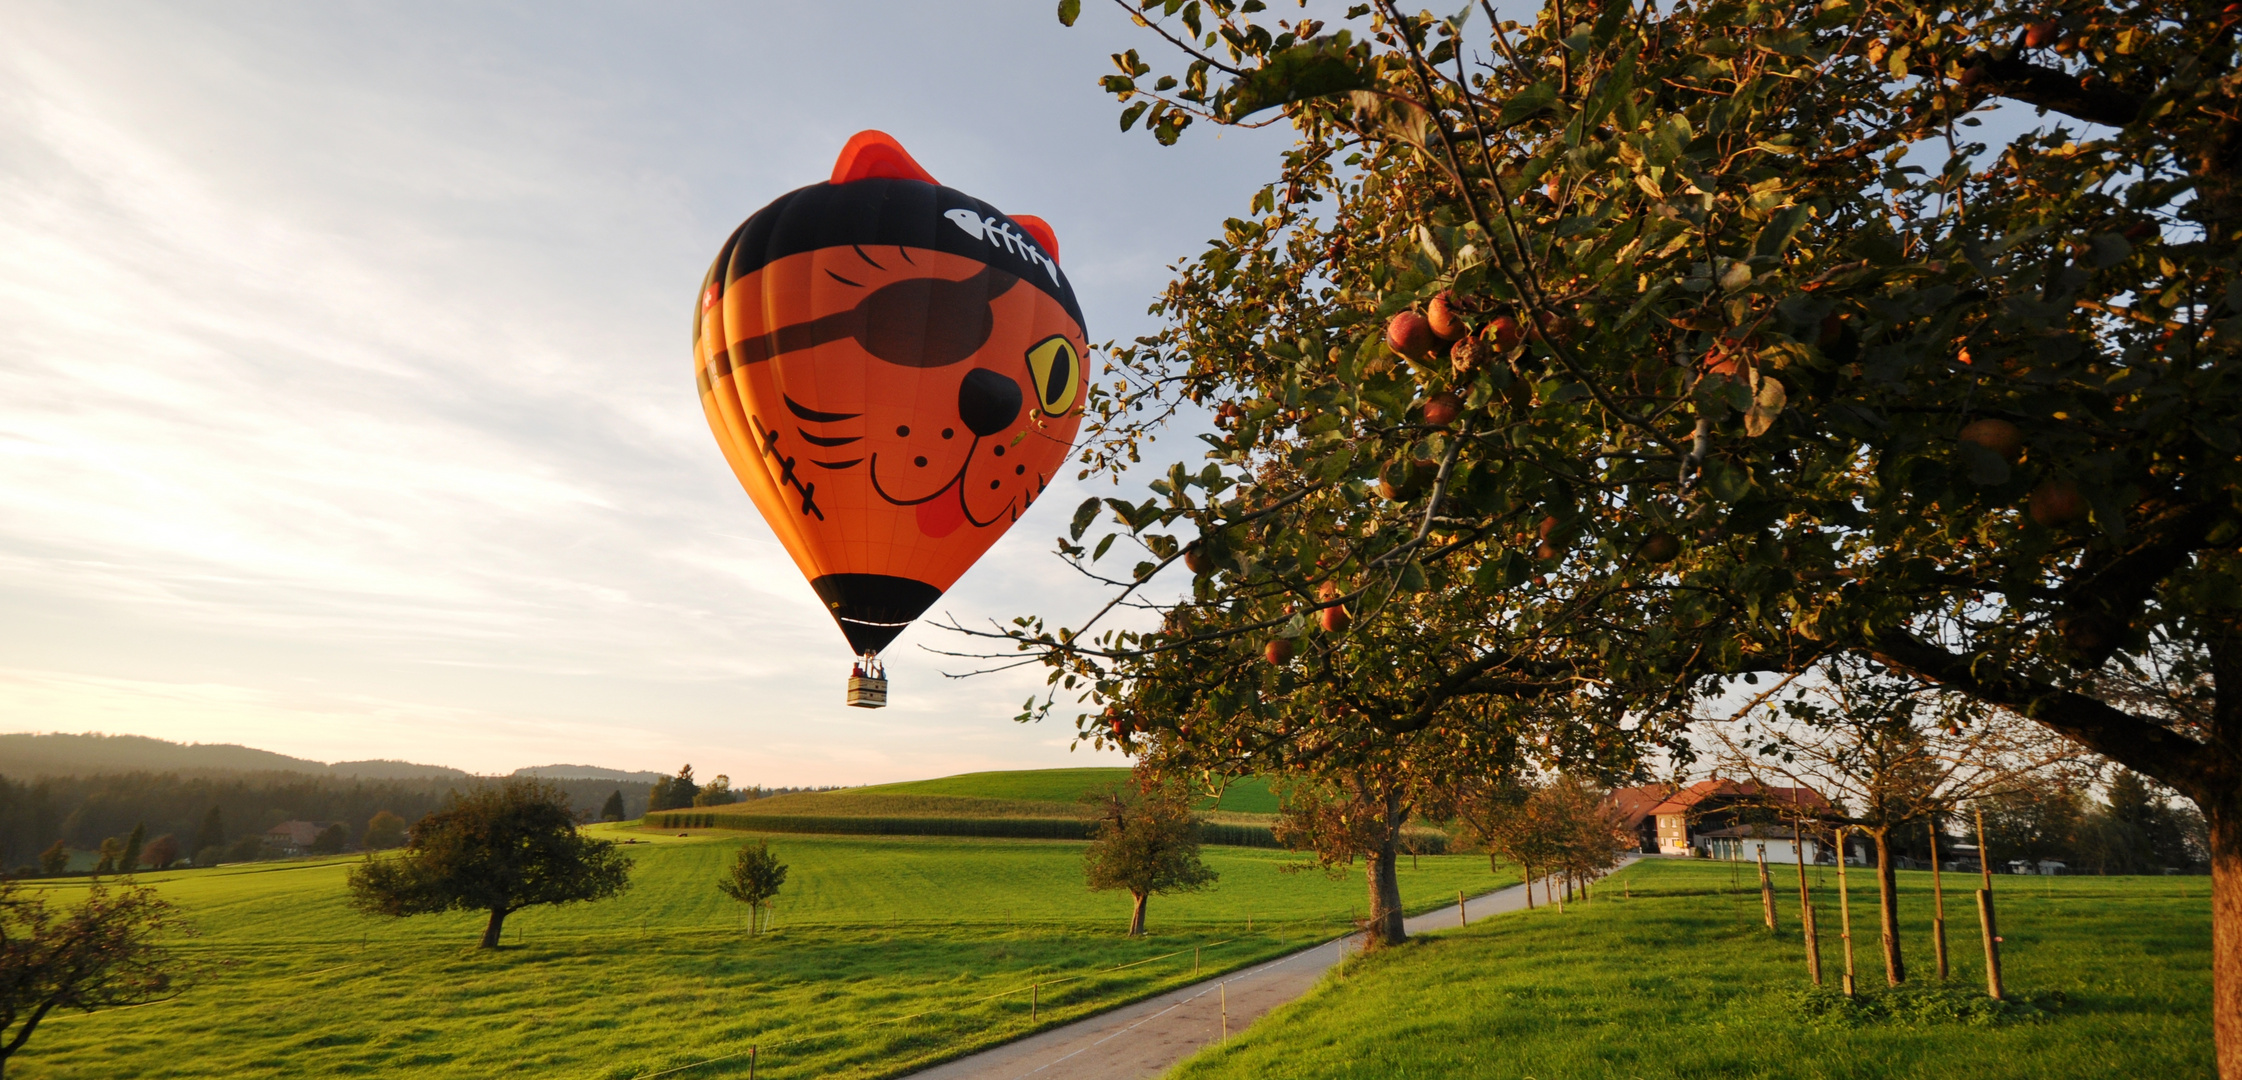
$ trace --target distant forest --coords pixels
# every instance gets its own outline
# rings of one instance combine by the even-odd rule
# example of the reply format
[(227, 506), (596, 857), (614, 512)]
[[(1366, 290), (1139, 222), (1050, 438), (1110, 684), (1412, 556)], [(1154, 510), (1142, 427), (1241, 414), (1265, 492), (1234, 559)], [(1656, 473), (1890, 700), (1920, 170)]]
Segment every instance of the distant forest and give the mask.
[[(172, 834), (183, 853), (191, 854), (199, 842), (231, 847), (288, 819), (343, 824), (352, 845), (356, 844), (374, 815), (385, 810), (411, 822), (440, 806), (449, 792), (475, 782), (466, 778), (372, 779), (317, 776), (294, 772), (157, 772), (133, 771), (19, 780), (0, 775), (0, 870), (35, 865), (39, 854), (59, 839), (79, 851), (97, 848), (104, 839), (125, 836), (144, 824), (147, 838)], [(593, 779), (556, 779), (580, 817), (595, 818), (611, 794), (621, 791), (626, 819), (645, 813), (650, 783)], [(218, 810), (223, 835), (215, 838), (202, 835), (212, 807)], [(0, 761), (0, 770), (14, 771), (12, 762)]]

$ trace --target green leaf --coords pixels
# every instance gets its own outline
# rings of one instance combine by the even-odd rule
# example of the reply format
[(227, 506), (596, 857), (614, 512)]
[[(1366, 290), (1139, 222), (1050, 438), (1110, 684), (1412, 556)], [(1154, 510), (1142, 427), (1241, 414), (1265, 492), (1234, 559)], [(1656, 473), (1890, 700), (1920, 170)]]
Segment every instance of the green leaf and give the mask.
[(1078, 506), (1071, 523), (1071, 539), (1079, 541), (1090, 524), (1094, 521), (1098, 511), (1102, 505), (1102, 500), (1097, 497), (1091, 497)]
[(1707, 488), (1713, 496), (1724, 503), (1734, 504), (1747, 497), (1753, 487), (1749, 471), (1715, 459), (1706, 464)]
[(1081, 0), (1060, 0), (1057, 6), (1057, 16), (1062, 25), (1069, 27), (1073, 26), (1079, 17), (1081, 9)]
[(1140, 116), (1151, 107), (1151, 102), (1138, 102), (1125, 109), (1120, 118), (1120, 129), (1125, 132), (1130, 130)]
[(1558, 98), (1555, 83), (1545, 80), (1536, 83), (1510, 98), (1504, 105), (1497, 119), (1498, 126), (1507, 126), (1551, 108)]
[(1757, 437), (1766, 433), (1783, 410), (1787, 399), (1782, 382), (1772, 378), (1764, 378), (1761, 382), (1752, 404), (1746, 412), (1745, 419), (1747, 435)]
[(1216, 97), (1217, 113), (1232, 123), (1261, 111), (1299, 101), (1367, 89), (1374, 81), (1338, 36), (1319, 36), (1273, 54), (1263, 65), (1242, 75)]
[(1092, 554), (1093, 561), (1099, 560), (1108, 551), (1118, 534), (1110, 533), (1102, 538), (1095, 548)]
[(2122, 236), (2116, 233), (2104, 232), (2090, 238), (2093, 261), (2098, 268), (2106, 268), (2122, 261), (2132, 253), (2132, 245)]
[(1804, 225), (1811, 216), (1810, 208), (1803, 206), (1795, 206), (1775, 212), (1761, 230), (1754, 244), (1754, 255), (1761, 257), (1774, 257), (1779, 255), (1792, 238)]
[(1429, 582), (1420, 564), (1413, 560), (1402, 567), (1399, 577), (1399, 587), (1402, 591), (1410, 593), (1420, 593), (1429, 589)]

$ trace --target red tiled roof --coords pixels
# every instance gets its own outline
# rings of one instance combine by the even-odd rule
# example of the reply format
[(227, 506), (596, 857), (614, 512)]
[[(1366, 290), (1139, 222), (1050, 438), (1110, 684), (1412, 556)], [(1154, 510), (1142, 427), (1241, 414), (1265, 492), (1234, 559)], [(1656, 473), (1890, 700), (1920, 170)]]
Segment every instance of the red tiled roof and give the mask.
[(1625, 827), (1632, 828), (1638, 826), (1646, 817), (1651, 816), (1655, 808), (1673, 794), (1674, 789), (1672, 784), (1650, 784), (1615, 789), (1605, 796), (1603, 805), (1621, 819)]
[(1829, 809), (1828, 799), (1808, 787), (1777, 787), (1754, 781), (1736, 781), (1715, 777), (1694, 784), (1676, 793), (1652, 809), (1650, 813), (1657, 816), (1685, 814), (1708, 799), (1718, 797), (1737, 802), (1776, 803), (1817, 811)]

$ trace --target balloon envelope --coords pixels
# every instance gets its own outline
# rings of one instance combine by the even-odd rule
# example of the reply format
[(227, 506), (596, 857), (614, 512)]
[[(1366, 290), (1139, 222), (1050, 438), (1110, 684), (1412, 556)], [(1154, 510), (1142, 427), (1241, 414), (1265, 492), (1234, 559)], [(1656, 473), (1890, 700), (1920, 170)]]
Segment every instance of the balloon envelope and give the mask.
[(877, 653), (946, 591), (1050, 484), (1066, 460), (1081, 419), (1086, 345), (1080, 308), (1059, 263), (1056, 237), (1039, 218), (1006, 216), (983, 202), (937, 183), (888, 135), (865, 131), (848, 142), (829, 181), (788, 192), (747, 219), (724, 244), (704, 281), (694, 320), (695, 374), (707, 419), (733, 470), (858, 654)]

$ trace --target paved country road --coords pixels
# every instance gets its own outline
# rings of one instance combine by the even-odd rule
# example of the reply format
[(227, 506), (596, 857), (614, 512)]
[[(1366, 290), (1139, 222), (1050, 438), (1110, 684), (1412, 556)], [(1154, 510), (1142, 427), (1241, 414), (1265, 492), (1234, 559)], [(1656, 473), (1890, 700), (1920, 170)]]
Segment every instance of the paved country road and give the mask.
[[(909, 1075), (905, 1080), (1137, 1080), (1156, 1077), (1224, 1034), (1224, 1025), (1234, 1035), (1268, 1011), (1306, 993), (1357, 944), (1350, 936), (1214, 979), (1210, 979)], [(1463, 913), (1473, 919), (1525, 908), (1527, 886), (1520, 885), (1469, 899)], [(1459, 925), (1458, 907), (1451, 905), (1405, 920), (1410, 935)]]

